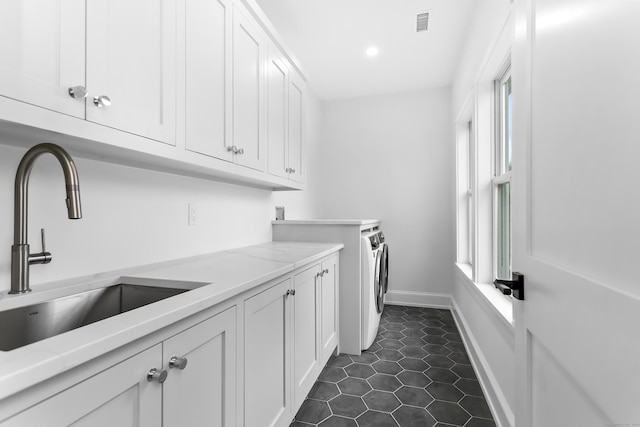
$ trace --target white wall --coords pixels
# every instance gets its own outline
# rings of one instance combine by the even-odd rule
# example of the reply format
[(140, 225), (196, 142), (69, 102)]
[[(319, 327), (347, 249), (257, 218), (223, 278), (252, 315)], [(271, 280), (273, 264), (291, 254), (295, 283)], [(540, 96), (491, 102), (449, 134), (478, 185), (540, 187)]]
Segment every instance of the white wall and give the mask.
[(454, 145), (452, 141), (450, 109), (450, 88), (437, 89), (325, 102), (323, 113), (322, 144), (317, 159), (320, 165), (317, 190), (318, 212), (322, 218), (380, 218), (390, 246), (390, 290), (438, 294), (449, 293), (452, 280), (450, 265), (454, 262), (454, 215), (451, 197), (453, 190), (453, 177), (450, 171), (454, 161)]
[[(494, 412), (494, 416), (499, 426), (514, 425), (515, 393), (515, 369), (514, 330), (466, 276), (454, 266), (455, 273), (452, 283), (453, 307), (456, 319), (462, 328), (466, 343), (471, 347), (469, 352), (485, 390), (485, 394)], [(505, 28), (510, 14), (511, 4), (509, 0), (481, 0), (477, 6), (475, 15), (469, 27), (468, 39), (462, 52), (452, 88), (452, 114), (454, 118), (459, 117), (469, 97), (479, 93), (485, 94), (487, 85), (491, 87), (491, 80), (485, 81), (487, 75), (492, 72), (486, 68), (499, 67), (504, 63), (505, 48), (500, 38), (504, 31), (509, 41), (511, 28)], [(480, 128), (489, 129), (491, 118), (476, 111), (474, 117), (487, 123), (481, 124)], [(476, 108), (480, 105), (489, 105), (487, 100), (476, 102), (471, 103)], [(451, 162), (450, 174), (454, 173), (454, 163)]]
[(455, 118), (460, 111), (477, 78), (484, 70), (484, 65), (493, 51), (493, 47), (505, 25), (511, 9), (511, 0), (480, 0), (476, 5), (474, 14), (469, 25), (466, 42), (462, 50), (454, 77), (452, 88), (452, 99), (453, 117)]
[[(44, 282), (177, 258), (270, 240), (270, 227), (268, 220), (270, 209), (270, 193), (266, 191), (126, 167), (79, 158), (75, 159), (80, 179), (83, 220), (69, 221), (66, 216), (64, 182), (62, 172), (55, 158), (47, 154), (36, 161), (29, 186), (29, 240), (32, 252), (40, 251), (39, 230), (44, 227), (47, 233), (47, 249), (54, 255), (51, 264), (31, 266), (31, 285)], [(13, 241), (13, 184), (16, 167), (25, 150), (11, 147), (0, 147), (0, 204), (4, 220), (0, 225), (0, 290), (8, 290), (10, 278), (10, 247)], [(200, 225), (188, 226), (188, 203), (196, 203), (199, 207)]]
[[(36, 285), (54, 281), (259, 243), (271, 240), (271, 221), (275, 214), (274, 206), (284, 204), (294, 213), (306, 217), (314, 216), (312, 199), (307, 191), (273, 193), (269, 191), (94, 161), (75, 156), (80, 182), (83, 219), (73, 221), (66, 218), (64, 182), (61, 169), (53, 156), (45, 154), (35, 162), (29, 186), (29, 241), (32, 253), (40, 251), (40, 228), (46, 228), (47, 248), (54, 256), (50, 265), (31, 265), (31, 284)], [(10, 262), (13, 239), (13, 217), (14, 179), (17, 166), (26, 149), (0, 145), (0, 219), (0, 292), (10, 289)], [(320, 103), (309, 91), (307, 110), (307, 148), (310, 154), (317, 152)], [(198, 204), (200, 225), (188, 226), (188, 203)]]

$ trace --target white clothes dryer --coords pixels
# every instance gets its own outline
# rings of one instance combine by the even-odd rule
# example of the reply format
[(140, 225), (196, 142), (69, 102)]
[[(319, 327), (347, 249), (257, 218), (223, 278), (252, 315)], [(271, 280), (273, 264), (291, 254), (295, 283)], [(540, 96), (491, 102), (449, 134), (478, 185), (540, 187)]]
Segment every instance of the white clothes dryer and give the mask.
[(369, 348), (375, 340), (384, 306), (384, 294), (387, 286), (388, 270), (388, 251), (384, 242), (384, 237), (380, 231), (376, 230), (362, 233), (361, 240), (361, 252), (362, 260), (361, 264), (362, 292), (362, 318), (361, 349), (364, 350)]

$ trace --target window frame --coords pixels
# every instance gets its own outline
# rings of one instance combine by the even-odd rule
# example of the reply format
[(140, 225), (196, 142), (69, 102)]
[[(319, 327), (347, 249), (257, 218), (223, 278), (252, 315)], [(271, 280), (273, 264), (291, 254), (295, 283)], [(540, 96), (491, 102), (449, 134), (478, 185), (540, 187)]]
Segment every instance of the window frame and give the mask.
[[(511, 279), (512, 267), (512, 222), (511, 198), (512, 163), (506, 159), (512, 154), (513, 145), (512, 140), (508, 139), (507, 134), (512, 135), (512, 127), (506, 117), (507, 113), (512, 116), (512, 99), (509, 103), (510, 113), (505, 112), (506, 101), (505, 88), (508, 81), (509, 87), (509, 94), (512, 95), (511, 70), (510, 63), (507, 63), (494, 82), (494, 92), (493, 96), (494, 106), (494, 135), (492, 147), (493, 155), (493, 162), (492, 193), (493, 197), (492, 206), (493, 234), (492, 251), (493, 264), (492, 269), (494, 278)], [(500, 188), (506, 186), (508, 190), (508, 208), (507, 213), (508, 221), (507, 230), (503, 229), (501, 221)], [(504, 249), (501, 245), (501, 232), (505, 232), (508, 240), (507, 254), (508, 260), (504, 268), (503, 255)]]

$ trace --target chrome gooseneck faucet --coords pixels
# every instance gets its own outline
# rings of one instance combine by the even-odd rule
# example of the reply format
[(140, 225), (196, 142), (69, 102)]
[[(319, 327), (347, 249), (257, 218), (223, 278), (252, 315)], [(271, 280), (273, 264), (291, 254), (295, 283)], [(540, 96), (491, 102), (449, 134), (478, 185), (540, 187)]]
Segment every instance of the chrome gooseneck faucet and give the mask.
[(44, 230), (42, 230), (42, 252), (30, 255), (28, 240), (28, 181), (35, 161), (41, 154), (50, 153), (57, 158), (63, 170), (67, 195), (66, 202), (69, 219), (80, 219), (82, 216), (80, 202), (79, 181), (74, 161), (64, 149), (57, 145), (49, 143), (42, 143), (31, 148), (23, 157), (18, 167), (15, 180), (14, 219), (14, 244), (12, 245), (11, 284), (10, 294), (17, 294), (30, 292), (29, 279), (29, 265), (34, 264), (48, 264), (52, 258), (51, 253), (45, 251), (44, 244)]

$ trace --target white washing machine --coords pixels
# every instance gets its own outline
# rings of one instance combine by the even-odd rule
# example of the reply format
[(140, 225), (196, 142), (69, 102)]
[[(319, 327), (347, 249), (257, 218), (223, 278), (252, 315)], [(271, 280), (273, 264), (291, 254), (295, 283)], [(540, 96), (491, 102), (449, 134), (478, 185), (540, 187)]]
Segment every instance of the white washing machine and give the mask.
[(362, 318), (361, 349), (364, 350), (369, 348), (375, 339), (384, 307), (384, 296), (388, 287), (388, 248), (383, 233), (378, 230), (363, 232), (361, 236), (361, 252), (362, 260), (361, 264), (362, 292)]

